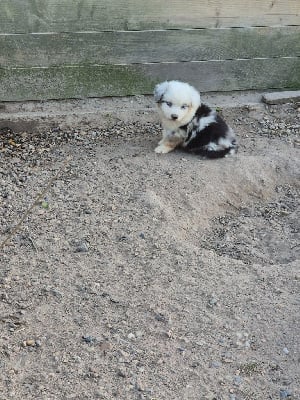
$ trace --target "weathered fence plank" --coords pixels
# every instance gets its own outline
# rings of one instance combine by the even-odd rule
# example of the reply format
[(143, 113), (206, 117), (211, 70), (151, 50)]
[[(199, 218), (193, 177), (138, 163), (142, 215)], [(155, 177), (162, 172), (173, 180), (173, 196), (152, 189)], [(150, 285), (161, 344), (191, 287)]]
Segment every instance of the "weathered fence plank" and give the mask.
[(68, 32), (92, 30), (98, 31), (121, 30), (131, 30), (189, 28), (234, 27), (257, 26), (292, 25), (299, 25), (300, 11), (300, 0), (253, 0), (249, 1), (235, 0), (175, 0), (168, 2), (161, 0), (83, 0), (1, 0), (0, 9), (0, 33), (54, 32)]
[(0, 65), (5, 67), (28, 66), (52, 66), (64, 64), (72, 65), (83, 64), (123, 64), (157, 62), (170, 62), (233, 59), (246, 58), (300, 56), (300, 26), (296, 27), (211, 29), (192, 30), (127, 32), (80, 33), (0, 35)]
[(281, 88), (295, 89), (300, 87), (300, 58), (279, 58), (274, 60), (264, 59), (216, 61), (193, 62), (185, 63), (160, 63), (123, 66), (111, 65), (105, 65), (66, 67), (0, 69), (0, 101), (57, 99), (68, 98), (99, 97), (103, 96), (145, 94), (152, 92), (154, 84), (165, 79), (179, 79), (188, 81), (198, 87), (200, 91), (208, 91), (252, 89)]
[(169, 2), (158, 0), (72, 0), (0, 0), (0, 100), (39, 100), (60, 98), (123, 95), (150, 93), (156, 82), (165, 79), (179, 79), (191, 82), (202, 91), (283, 88), (292, 89), (300, 87), (300, 0), (254, 0), (246, 2), (241, 0), (176, 0)]

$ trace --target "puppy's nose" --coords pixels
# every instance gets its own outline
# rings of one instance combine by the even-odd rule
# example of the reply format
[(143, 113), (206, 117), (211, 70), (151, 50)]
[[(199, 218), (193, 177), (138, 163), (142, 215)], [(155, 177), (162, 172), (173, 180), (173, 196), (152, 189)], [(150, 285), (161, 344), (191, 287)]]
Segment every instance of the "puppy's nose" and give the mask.
[(178, 116), (175, 114), (171, 114), (171, 118), (174, 120), (178, 119)]

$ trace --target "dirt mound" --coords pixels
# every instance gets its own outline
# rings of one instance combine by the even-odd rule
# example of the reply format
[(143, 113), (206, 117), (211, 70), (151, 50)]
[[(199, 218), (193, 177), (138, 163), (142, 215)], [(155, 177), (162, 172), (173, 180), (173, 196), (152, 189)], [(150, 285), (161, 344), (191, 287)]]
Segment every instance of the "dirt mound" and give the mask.
[(0, 398), (17, 400), (21, 399), (216, 400), (260, 400), (270, 398), (299, 398), (299, 322), (297, 318), (299, 285), (299, 162), (298, 135), (299, 113), (292, 105), (279, 107), (223, 110), (225, 117), (238, 132), (240, 152), (234, 157), (211, 161), (202, 160), (178, 150), (167, 155), (158, 156), (153, 151), (160, 135), (159, 125), (145, 122), (127, 124), (120, 122), (106, 129), (65, 132), (58, 130), (35, 137), (10, 133), (2, 148), (1, 187), (2, 204), (1, 239), (11, 238), (1, 250), (0, 359)]

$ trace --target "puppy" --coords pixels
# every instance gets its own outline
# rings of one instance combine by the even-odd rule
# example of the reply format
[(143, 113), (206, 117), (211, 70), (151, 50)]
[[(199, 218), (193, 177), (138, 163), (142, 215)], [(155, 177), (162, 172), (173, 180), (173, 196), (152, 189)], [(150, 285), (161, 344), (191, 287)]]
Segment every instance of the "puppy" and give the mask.
[(207, 158), (220, 158), (236, 152), (237, 148), (235, 136), (233, 131), (219, 115), (207, 105), (201, 103), (200, 94), (195, 88), (186, 83), (177, 81), (166, 81), (155, 86), (154, 93), (154, 99), (157, 104), (163, 130), (163, 136), (155, 150), (156, 153), (167, 153), (179, 146), (192, 153), (200, 155)]

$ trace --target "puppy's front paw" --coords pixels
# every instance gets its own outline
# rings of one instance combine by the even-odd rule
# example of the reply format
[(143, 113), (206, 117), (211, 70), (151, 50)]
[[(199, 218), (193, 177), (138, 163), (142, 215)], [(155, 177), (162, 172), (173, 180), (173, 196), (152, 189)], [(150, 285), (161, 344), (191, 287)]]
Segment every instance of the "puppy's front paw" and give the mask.
[(155, 152), (159, 154), (165, 154), (173, 150), (174, 149), (163, 144), (158, 145), (155, 149)]

